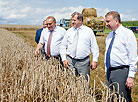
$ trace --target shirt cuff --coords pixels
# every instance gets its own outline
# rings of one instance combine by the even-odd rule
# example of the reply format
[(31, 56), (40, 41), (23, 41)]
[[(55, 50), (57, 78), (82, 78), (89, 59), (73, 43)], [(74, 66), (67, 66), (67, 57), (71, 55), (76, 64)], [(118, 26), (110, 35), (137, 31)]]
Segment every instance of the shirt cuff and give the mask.
[(134, 78), (135, 72), (131, 71), (130, 70), (128, 76)]
[(93, 57), (93, 61), (98, 62), (98, 58), (97, 57)]
[(105, 72), (107, 72), (107, 67), (105, 65)]
[(61, 56), (62, 60), (62, 61), (67, 60), (66, 57), (67, 56)]

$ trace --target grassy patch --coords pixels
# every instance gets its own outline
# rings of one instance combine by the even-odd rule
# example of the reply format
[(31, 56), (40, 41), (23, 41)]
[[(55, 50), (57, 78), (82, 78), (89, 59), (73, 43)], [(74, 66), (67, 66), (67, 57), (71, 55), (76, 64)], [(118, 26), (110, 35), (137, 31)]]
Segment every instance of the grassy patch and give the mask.
[(36, 31), (38, 29), (20, 29), (20, 30), (16, 28), (15, 30), (13, 29), (7, 29), (10, 31), (14, 33), (18, 36), (24, 39), (28, 42), (30, 43), (28, 44), (32, 44), (30, 45), (34, 47), (38, 44), (35, 43), (35, 39)]

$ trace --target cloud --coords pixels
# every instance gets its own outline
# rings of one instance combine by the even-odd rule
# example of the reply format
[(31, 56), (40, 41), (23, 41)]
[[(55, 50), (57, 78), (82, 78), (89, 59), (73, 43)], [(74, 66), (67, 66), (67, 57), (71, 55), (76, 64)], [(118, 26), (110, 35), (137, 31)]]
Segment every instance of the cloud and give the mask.
[(133, 21), (138, 20), (138, 16), (137, 13), (135, 13), (131, 11), (126, 11), (128, 12), (122, 13), (120, 14), (122, 21)]
[[(138, 15), (132, 11), (128, 10), (124, 11), (126, 12), (122, 12), (120, 13), (119, 11), (121, 18), (121, 20), (124, 21), (133, 21), (138, 20)], [(105, 14), (110, 11), (112, 11), (108, 8), (103, 9), (105, 8), (97, 8), (96, 7), (98, 16), (102, 16), (105, 17)]]
[(20, 19), (25, 17), (27, 15), (19, 14), (11, 14), (6, 18), (9, 19)]
[(60, 19), (65, 18), (70, 18), (72, 13), (75, 11), (81, 12), (84, 7), (81, 6), (75, 7), (72, 6), (68, 8), (66, 7), (56, 8), (50, 9), (52, 8), (42, 8), (32, 7), (31, 5), (29, 8), (27, 4), (27, 6), (25, 5), (20, 5), (20, 0), (16, 0), (14, 3), (9, 0), (8, 2), (2, 1), (4, 2), (0, 2), (0, 12), (4, 12), (0, 14), (0, 19), (1, 17), (0, 21), (1, 23), (5, 23), (9, 22), (7, 23), (22, 24), (29, 24), (33, 25), (40, 24), (38, 25), (42, 24), (42, 21), (48, 16), (54, 16), (56, 19), (58, 23)]
[(7, 4), (8, 4), (8, 2), (2, 1), (0, 1), (0, 5), (3, 6)]
[[(76, 11), (79, 12), (81, 12), (84, 7), (80, 6), (78, 7), (68, 7), (70, 8), (65, 7), (56, 9), (53, 9), (52, 12), (49, 13), (49, 15), (51, 15), (55, 17), (57, 21), (58, 21), (63, 18), (71, 19), (69, 18), (71, 18), (71, 14)], [(46, 17), (47, 17), (47, 16), (46, 15)]]
[(48, 17), (49, 16), (54, 16), (56, 18), (57, 22), (57, 24), (60, 20), (60, 19), (64, 18), (68, 18), (69, 19), (70, 18), (72, 13), (76, 11), (81, 12), (84, 7), (81, 6), (77, 7), (71, 7), (67, 8), (67, 7), (52, 9), (38, 8), (30, 8), (33, 10), (29, 11), (34, 13), (28, 13), (28, 16), (30, 16), (25, 19), (29, 20), (30, 24), (34, 24), (34, 25), (38, 24), (42, 24), (42, 21)]
[[(5, 23), (12, 24), (18, 24), (41, 25), (44, 19), (46, 19), (47, 16), (54, 16), (56, 19), (58, 23), (60, 19), (65, 18), (70, 18), (72, 13), (76, 11), (79, 12), (81, 12), (84, 7), (83, 6), (79, 6), (73, 7), (75, 6), (65, 7), (53, 8), (49, 7), (49, 5), (43, 6), (41, 8), (40, 2), (39, 5), (35, 6), (34, 5), (34, 1), (28, 1), (31, 3), (27, 3), (21, 0), (14, 0), (14, 2), (11, 0), (2, 0), (4, 1), (0, 1), (0, 12), (3, 12), (1, 13), (0, 14), (0, 23), (3, 24), (7, 24)], [(122, 20), (136, 20), (138, 16), (136, 13), (130, 12), (125, 12), (121, 13)], [(103, 18), (105, 14), (111, 10), (108, 8), (96, 8), (98, 17), (101, 16), (103, 16)], [(36, 5), (38, 3), (36, 2), (35, 2)], [(45, 2), (44, 0), (43, 2)]]
[(96, 8), (97, 12), (97, 15), (98, 17), (101, 16), (105, 17), (105, 14), (111, 10), (108, 8)]

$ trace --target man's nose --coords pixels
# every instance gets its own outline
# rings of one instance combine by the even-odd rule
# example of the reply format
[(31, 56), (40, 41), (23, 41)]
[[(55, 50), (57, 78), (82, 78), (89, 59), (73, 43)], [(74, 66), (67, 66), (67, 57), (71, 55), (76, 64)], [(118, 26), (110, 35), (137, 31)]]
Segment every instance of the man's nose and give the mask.
[(47, 27), (51, 27), (51, 25), (47, 25)]

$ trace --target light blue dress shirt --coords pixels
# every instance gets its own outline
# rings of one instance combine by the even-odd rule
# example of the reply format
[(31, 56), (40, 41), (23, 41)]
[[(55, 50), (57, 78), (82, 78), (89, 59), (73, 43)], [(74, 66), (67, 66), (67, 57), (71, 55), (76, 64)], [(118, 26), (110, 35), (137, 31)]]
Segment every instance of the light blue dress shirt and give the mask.
[[(113, 43), (110, 57), (110, 61), (111, 67), (114, 67), (124, 65), (129, 65), (129, 71), (128, 76), (130, 77), (134, 77), (134, 76), (137, 71), (137, 43), (134, 33), (130, 30), (126, 28), (121, 25), (120, 27), (116, 29), (115, 34), (116, 32), (115, 36), (114, 43)], [(106, 39), (106, 49), (105, 56), (110, 43), (113, 36), (113, 32), (110, 32)], [(105, 71), (107, 71), (106, 65), (105, 67)], [(106, 64), (106, 60), (105, 61), (105, 66)], [(106, 59), (106, 55), (105, 58)]]
[[(82, 25), (81, 27), (80, 25), (79, 32), (79, 37), (77, 47), (76, 55), (75, 59), (82, 59), (90, 55), (91, 50), (93, 54), (93, 61), (96, 61), (97, 63), (99, 54), (99, 49), (97, 44), (95, 36), (91, 28), (90, 28), (86, 26)], [(76, 29), (72, 27), (72, 28), (69, 29), (66, 33), (62, 41), (62, 43), (60, 47), (60, 54), (62, 58), (62, 61), (66, 60), (66, 54), (72, 57), (74, 57), (71, 52), (72, 52), (72, 48), (74, 47), (73, 44), (74, 37), (77, 31), (77, 29)], [(67, 51), (66, 49), (67, 47)]]
[[(61, 44), (61, 42), (65, 34), (66, 30), (64, 28), (57, 26), (56, 26), (52, 33), (52, 38), (50, 46), (50, 52), (51, 56), (55, 56), (59, 55), (59, 48)], [(47, 44), (50, 32), (47, 27), (46, 29), (45, 29), (42, 31), (39, 43), (43, 43), (44, 44), (45, 42), (45, 51), (47, 54)]]

